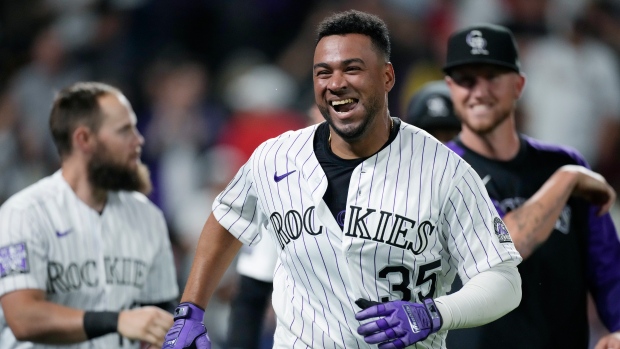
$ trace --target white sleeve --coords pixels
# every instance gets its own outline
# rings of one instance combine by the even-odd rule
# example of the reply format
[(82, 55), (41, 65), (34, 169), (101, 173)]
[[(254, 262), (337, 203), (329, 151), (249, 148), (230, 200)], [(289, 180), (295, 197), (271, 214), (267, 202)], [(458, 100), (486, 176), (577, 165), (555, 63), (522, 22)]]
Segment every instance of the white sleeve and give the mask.
[(141, 292), (140, 299), (143, 303), (155, 303), (167, 301), (175, 299), (179, 293), (174, 260), (168, 231), (164, 216), (161, 211), (157, 211), (157, 215), (155, 219), (149, 220), (151, 227), (151, 231), (157, 232), (157, 238), (156, 240), (159, 244), (159, 249), (154, 258), (147, 277), (146, 283)]
[(34, 218), (34, 209), (18, 209), (5, 205), (0, 210), (0, 296), (13, 291), (23, 289), (36, 289), (45, 290), (46, 288), (48, 258), (47, 253), (47, 243), (43, 236), (39, 233), (38, 220)]
[(243, 243), (249, 245), (256, 244), (260, 239), (260, 230), (256, 227), (260, 224), (266, 223), (266, 219), (260, 211), (258, 204), (257, 190), (253, 175), (253, 166), (258, 157), (256, 155), (261, 147), (259, 147), (248, 161), (239, 170), (233, 179), (227, 186), (216, 198), (213, 204), (212, 211), (214, 216), (222, 226)]
[(495, 320), (506, 314), (518, 306), (521, 300), (521, 279), (516, 265), (519, 263), (515, 260), (507, 260), (473, 277), (458, 291), (452, 294), (440, 297), (434, 300), (442, 317), (443, 323), (441, 330), (446, 330), (479, 326)]

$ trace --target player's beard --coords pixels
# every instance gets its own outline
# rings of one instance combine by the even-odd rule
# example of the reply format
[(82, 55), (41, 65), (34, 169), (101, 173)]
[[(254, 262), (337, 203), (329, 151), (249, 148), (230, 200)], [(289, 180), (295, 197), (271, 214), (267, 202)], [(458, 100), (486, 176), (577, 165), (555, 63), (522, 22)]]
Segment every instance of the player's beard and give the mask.
[(378, 99), (374, 98), (368, 101), (368, 104), (363, 105), (366, 107), (366, 112), (362, 121), (357, 127), (344, 129), (337, 128), (330, 113), (329, 107), (325, 107), (317, 104), (318, 109), (328, 123), (334, 131), (337, 134), (344, 140), (348, 142), (353, 142), (359, 139), (368, 132), (370, 125), (372, 125), (380, 110)]
[(137, 191), (146, 195), (150, 193), (152, 189), (152, 183), (150, 179), (150, 172), (145, 164), (140, 163), (134, 168), (115, 162), (105, 145), (100, 144), (87, 165), (88, 178), (91, 184), (96, 188), (113, 191)]

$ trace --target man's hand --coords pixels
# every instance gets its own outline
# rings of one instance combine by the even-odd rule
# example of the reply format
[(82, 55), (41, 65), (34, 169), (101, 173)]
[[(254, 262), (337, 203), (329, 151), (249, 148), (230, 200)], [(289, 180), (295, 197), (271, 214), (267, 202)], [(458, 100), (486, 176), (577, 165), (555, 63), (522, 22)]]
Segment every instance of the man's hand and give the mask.
[(129, 339), (142, 341), (157, 347), (161, 347), (167, 330), (172, 326), (173, 318), (171, 314), (155, 306), (148, 306), (122, 311), (120, 312), (118, 320), (117, 330), (123, 336)]
[(605, 336), (600, 339), (594, 349), (620, 349), (620, 331), (616, 332), (614, 332)]
[(600, 216), (608, 212), (616, 199), (616, 194), (613, 188), (608, 183), (603, 176), (582, 166), (572, 165), (566, 165), (560, 168), (561, 171), (571, 172), (576, 175), (576, 181), (572, 193), (573, 196), (581, 198), (595, 205), (601, 206), (597, 214)]
[(441, 328), (442, 322), (441, 316), (432, 299), (424, 299), (423, 304), (417, 303), (412, 303), (405, 301), (395, 301), (384, 303), (379, 303), (368, 301), (360, 298), (355, 304), (365, 309), (356, 314), (356, 319), (360, 321), (372, 318), (380, 318), (364, 324), (357, 328), (358, 333), (364, 336), (364, 340), (370, 344), (379, 344), (379, 349), (401, 349), (423, 340), (431, 334), (436, 332)]
[(184, 348), (207, 349), (211, 349), (211, 342), (208, 336), (207, 331), (203, 323), (204, 314), (204, 310), (191, 303), (183, 302), (175, 309), (174, 318), (174, 324), (165, 336), (164, 345), (162, 349), (180, 349)]

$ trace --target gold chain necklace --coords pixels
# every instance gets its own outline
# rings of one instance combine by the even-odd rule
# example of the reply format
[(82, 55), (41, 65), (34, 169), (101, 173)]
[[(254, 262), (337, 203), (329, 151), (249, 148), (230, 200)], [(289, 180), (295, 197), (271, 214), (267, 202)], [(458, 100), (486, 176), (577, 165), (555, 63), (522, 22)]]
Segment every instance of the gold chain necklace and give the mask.
[[(392, 130), (394, 125), (394, 122), (392, 117), (390, 117), (391, 124), (390, 127), (390, 134)], [(331, 149), (331, 129), (329, 134), (328, 141), (328, 145)]]

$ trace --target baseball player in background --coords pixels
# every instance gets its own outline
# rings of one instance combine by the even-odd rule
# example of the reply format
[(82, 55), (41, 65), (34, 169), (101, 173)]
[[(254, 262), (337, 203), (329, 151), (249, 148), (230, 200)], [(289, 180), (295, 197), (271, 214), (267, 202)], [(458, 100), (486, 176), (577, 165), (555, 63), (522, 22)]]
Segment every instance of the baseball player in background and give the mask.
[(162, 212), (141, 193), (150, 190), (149, 170), (139, 161), (144, 140), (136, 128), (136, 117), (127, 99), (117, 88), (100, 83), (78, 83), (60, 91), (53, 104), (50, 119), (51, 132), (61, 159), (61, 169), (11, 197), (0, 209), (0, 348), (138, 348), (141, 341), (161, 348), (166, 331), (173, 323), (172, 311), (176, 304), (178, 290), (168, 232)]
[(409, 102), (404, 121), (422, 129), (426, 131), (444, 144), (453, 139), (461, 131), (461, 124), (459, 120), (455, 115), (453, 111), (453, 106), (446, 83), (442, 80), (426, 82), (411, 98)]
[[(387, 94), (394, 85), (394, 71), (390, 61), (390, 41), (385, 23), (376, 16), (357, 11), (348, 11), (331, 15), (319, 25), (313, 65), (315, 100), (326, 122), (297, 131), (287, 132), (260, 145), (224, 191), (215, 200), (212, 213), (202, 231), (192, 269), (180, 304), (175, 311), (175, 323), (166, 336), (163, 348), (210, 348), (207, 331), (202, 323), (203, 312), (221, 276), (243, 243), (252, 245), (269, 234), (278, 253), (274, 276), (273, 304), (277, 319), (274, 348), (402, 348), (414, 345), (419, 348), (445, 348), (445, 334), (452, 328), (477, 326), (495, 320), (516, 307), (521, 299), (520, 277), (516, 267), (521, 260), (480, 179), (468, 164), (426, 132), (390, 116), (387, 105)], [(450, 295), (446, 294), (457, 272), (466, 283), (460, 291)]]
[(449, 38), (446, 64), (444, 69), (455, 111), (462, 123), (462, 132), (449, 146), (476, 170), (506, 225), (517, 249), (525, 260), (518, 266), (523, 282), (523, 299), (517, 309), (495, 322), (470, 330), (479, 333), (480, 343), (474, 348), (529, 348), (533, 349), (572, 348), (588, 348), (587, 291), (591, 292), (602, 321), (612, 333), (600, 339), (595, 349), (620, 349), (620, 242), (608, 212), (617, 195), (603, 177), (591, 171), (582, 156), (572, 149), (540, 142), (517, 132), (515, 124), (515, 107), (525, 85), (525, 78), (520, 69), (517, 47), (513, 35), (507, 28), (489, 24), (479, 24), (457, 31)]

